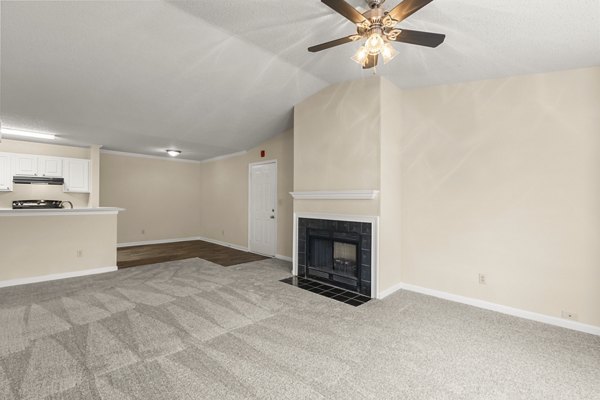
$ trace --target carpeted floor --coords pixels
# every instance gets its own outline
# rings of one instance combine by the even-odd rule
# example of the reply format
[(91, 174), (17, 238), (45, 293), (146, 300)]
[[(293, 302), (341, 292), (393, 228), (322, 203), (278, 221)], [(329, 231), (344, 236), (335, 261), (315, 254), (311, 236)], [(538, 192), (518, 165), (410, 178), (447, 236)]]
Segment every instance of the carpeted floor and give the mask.
[(198, 258), (129, 269), (97, 276), (0, 289), (0, 399), (256, 399), (566, 399), (600, 399), (600, 338), (407, 292), (398, 292), (383, 301), (371, 301), (356, 308), (277, 281), (289, 275), (290, 265), (272, 259), (224, 268)]

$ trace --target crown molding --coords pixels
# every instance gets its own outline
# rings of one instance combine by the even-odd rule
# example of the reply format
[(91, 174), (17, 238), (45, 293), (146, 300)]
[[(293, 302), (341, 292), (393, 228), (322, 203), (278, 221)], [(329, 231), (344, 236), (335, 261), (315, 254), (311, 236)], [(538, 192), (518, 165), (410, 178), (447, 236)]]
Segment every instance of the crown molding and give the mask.
[(100, 154), (106, 154), (127, 157), (140, 158), (153, 159), (165, 161), (170, 161), (188, 163), (199, 163), (202, 162), (197, 160), (179, 159), (173, 158), (165, 154), (165, 156), (148, 155), (144, 154), (125, 152), (110, 150), (100, 149)]
[(137, 153), (124, 152), (112, 150), (99, 149), (101, 154), (105, 154), (121, 156), (126, 157), (143, 158), (160, 160), (165, 161), (170, 161), (188, 163), (193, 163), (197, 164), (220, 160), (225, 159), (236, 156), (246, 154), (247, 150), (242, 151), (228, 154), (207, 159), (203, 160), (197, 160), (181, 159), (164, 156), (150, 155), (143, 154)]
[(209, 162), (221, 160), (237, 156), (246, 154), (249, 150), (245, 150), (241, 151), (224, 155), (211, 158), (199, 161), (201, 163), (207, 163)]

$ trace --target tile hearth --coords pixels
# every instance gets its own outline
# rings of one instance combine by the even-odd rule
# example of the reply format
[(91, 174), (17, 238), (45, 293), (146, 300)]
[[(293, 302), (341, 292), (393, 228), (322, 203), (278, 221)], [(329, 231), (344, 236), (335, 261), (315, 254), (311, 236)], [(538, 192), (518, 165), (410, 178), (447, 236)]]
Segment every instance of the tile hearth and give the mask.
[(281, 280), (280, 282), (286, 283), (299, 288), (345, 303), (357, 307), (371, 300), (368, 296), (364, 296), (351, 291), (342, 289), (309, 279), (301, 277), (290, 277)]

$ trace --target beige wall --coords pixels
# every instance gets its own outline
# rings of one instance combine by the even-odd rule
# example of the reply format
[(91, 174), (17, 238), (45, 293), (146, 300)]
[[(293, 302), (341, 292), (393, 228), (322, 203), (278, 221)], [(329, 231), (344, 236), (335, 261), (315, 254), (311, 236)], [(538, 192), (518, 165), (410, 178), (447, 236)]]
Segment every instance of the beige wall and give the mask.
[[(14, 185), (14, 190), (11, 192), (0, 192), (0, 208), (11, 208), (14, 200), (42, 199), (53, 200), (71, 201), (76, 208), (82, 208), (90, 206), (90, 194), (76, 193), (63, 193), (63, 186), (29, 185)], [(15, 153), (87, 159), (90, 159), (91, 148), (84, 148), (32, 142), (2, 139), (0, 142), (0, 152)], [(92, 196), (94, 196), (94, 191), (99, 189), (98, 181), (92, 179), (91, 184)], [(91, 169), (97, 168), (97, 164), (92, 162)]]
[[(277, 254), (291, 257), (292, 239), (292, 200), (289, 194), (293, 188), (293, 131), (288, 131), (245, 153), (221, 159), (199, 163), (102, 153), (100, 175), (101, 187), (100, 202), (102, 206), (122, 207), (127, 210), (119, 215), (119, 243), (196, 237), (200, 236), (244, 247), (248, 246), (248, 172), (250, 163), (267, 160), (278, 160), (278, 239)], [(260, 158), (260, 150), (266, 150), (266, 158)]]
[(401, 90), (387, 80), (381, 79), (381, 140), (380, 144), (381, 150), (380, 182), (381, 192), (380, 196), (379, 257), (379, 269), (378, 282), (380, 291), (386, 290), (401, 281), (402, 267), (401, 263), (402, 241), (402, 220), (401, 216), (402, 194), (401, 186), (402, 180), (402, 137), (401, 133), (402, 123), (402, 112), (403, 100)]
[(18, 153), (40, 155), (59, 157), (66, 157), (88, 159), (90, 158), (90, 149), (85, 147), (81, 147), (65, 146), (52, 144), (23, 141), (13, 140), (3, 138), (0, 142), (0, 152)]
[[(292, 199), (289, 193), (293, 190), (293, 167), (294, 163), (293, 142), (294, 135), (293, 131), (288, 131), (273, 138), (246, 153), (223, 159), (211, 161), (200, 164), (201, 175), (199, 180), (201, 188), (201, 236), (245, 247), (248, 245), (248, 176), (250, 163), (268, 160), (277, 160), (277, 181), (278, 227), (277, 254), (288, 257), (292, 256)], [(266, 150), (266, 158), (260, 158), (260, 150)]]
[[(58, 216), (0, 216), (0, 253), (2, 257), (0, 264), (0, 281), (79, 271), (116, 266), (116, 243), (117, 215), (62, 215)], [(76, 254), (81, 249), (81, 258)]]
[[(380, 185), (380, 137), (380, 77), (373, 78), (354, 81), (333, 85), (312, 96), (296, 106), (294, 114), (294, 191), (367, 190), (378, 190)], [(295, 212), (322, 212), (340, 214), (379, 215), (379, 199), (369, 201), (334, 201), (294, 200), (294, 208)]]
[[(578, 70), (404, 91), (402, 95), (402, 149), (403, 255), (402, 280), (409, 283), (558, 317), (563, 309), (575, 313), (582, 322), (600, 327), (600, 68)], [(478, 273), (486, 274), (487, 285), (478, 284)]]
[[(410, 90), (400, 90), (388, 81), (376, 78), (334, 85), (297, 105), (295, 115), (295, 191), (359, 189), (381, 189), (378, 201), (295, 201), (294, 211), (380, 215), (379, 289), (384, 290), (403, 282), (558, 317), (562, 310), (576, 313), (579, 321), (600, 327), (600, 157), (600, 67), (578, 70)], [(478, 273), (486, 275), (487, 285), (478, 284)], [(343, 149), (350, 157), (334, 157)]]
[(90, 153), (90, 182), (91, 188), (90, 193), (88, 197), (88, 207), (99, 207), (100, 201), (100, 146), (95, 145), (90, 147), (89, 151)]
[(378, 76), (367, 79), (347, 82), (331, 86), (304, 101), (295, 107), (294, 180), (294, 191), (324, 191), (369, 189), (381, 191), (375, 200), (294, 200), (294, 211), (340, 215), (347, 215), (349, 220), (356, 215), (379, 216), (379, 260), (377, 277), (379, 290), (387, 289), (400, 281), (401, 261), (398, 251), (401, 245), (400, 228), (400, 192), (401, 154), (400, 139), (397, 130), (400, 119), (400, 90)]
[(125, 208), (125, 211), (119, 214), (118, 243), (184, 238), (198, 236), (200, 229), (200, 207), (199, 200), (201, 191), (199, 183), (199, 164), (165, 159), (165, 160), (150, 158), (101, 153), (100, 174), (100, 206)]

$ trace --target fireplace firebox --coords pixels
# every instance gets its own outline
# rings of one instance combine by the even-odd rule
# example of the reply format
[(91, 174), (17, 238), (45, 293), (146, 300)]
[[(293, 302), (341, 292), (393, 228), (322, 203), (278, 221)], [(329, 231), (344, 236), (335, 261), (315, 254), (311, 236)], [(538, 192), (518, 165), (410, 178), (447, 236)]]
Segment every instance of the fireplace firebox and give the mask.
[(371, 295), (371, 224), (367, 223), (347, 221), (337, 221), (300, 218), (298, 226), (298, 274), (307, 278), (319, 280), (332, 285), (369, 296)]

